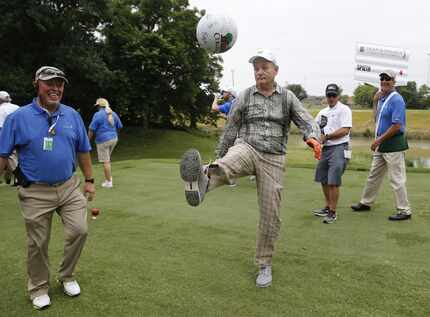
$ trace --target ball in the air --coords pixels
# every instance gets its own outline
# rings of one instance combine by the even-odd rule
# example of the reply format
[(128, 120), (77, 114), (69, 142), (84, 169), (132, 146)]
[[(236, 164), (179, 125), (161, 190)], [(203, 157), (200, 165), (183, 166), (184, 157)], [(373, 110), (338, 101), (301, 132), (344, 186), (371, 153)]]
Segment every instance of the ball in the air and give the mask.
[(197, 39), (201, 47), (213, 53), (222, 53), (227, 51), (233, 46), (237, 39), (237, 27), (234, 21), (231, 17), (221, 14), (211, 14), (207, 13), (202, 17), (198, 23), (196, 31)]

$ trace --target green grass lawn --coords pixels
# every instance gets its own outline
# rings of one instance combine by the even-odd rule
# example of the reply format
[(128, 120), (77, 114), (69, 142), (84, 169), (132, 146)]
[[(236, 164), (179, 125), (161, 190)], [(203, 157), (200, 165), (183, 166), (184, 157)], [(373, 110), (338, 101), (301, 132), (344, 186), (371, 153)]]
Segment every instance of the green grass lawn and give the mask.
[[(430, 230), (430, 208), (428, 202), (428, 173), (408, 173), (409, 198), (414, 209), (413, 220), (401, 223), (391, 223), (386, 219), (393, 211), (393, 196), (386, 182), (371, 213), (359, 214), (350, 211), (349, 205), (358, 200), (367, 175), (366, 171), (348, 170), (345, 175), (339, 205), (339, 219), (334, 225), (322, 225), (321, 219), (313, 216), (310, 210), (322, 206), (322, 195), (319, 186), (313, 182), (313, 168), (300, 168), (301, 163), (312, 166), (311, 153), (305, 148), (291, 147), (286, 174), (282, 211), (283, 225), (274, 260), (273, 286), (267, 289), (256, 289), (254, 259), (256, 227), (258, 216), (255, 184), (242, 177), (237, 188), (223, 187), (208, 194), (202, 206), (194, 208), (186, 204), (178, 170), (178, 158), (189, 145), (201, 149), (205, 160), (211, 159), (215, 139), (180, 132), (152, 131), (144, 134), (135, 133), (134, 137), (124, 136), (114, 156), (113, 170), (115, 187), (111, 189), (98, 188), (96, 200), (88, 207), (100, 207), (101, 214), (96, 221), (89, 218), (89, 237), (77, 270), (77, 276), (82, 288), (82, 296), (72, 299), (64, 296), (55, 281), (55, 273), (61, 259), (63, 235), (59, 217), (55, 217), (50, 247), (52, 307), (42, 312), (34, 311), (26, 296), (25, 231), (14, 188), (0, 185), (0, 316), (260, 316), (430, 316)], [(102, 180), (101, 165), (95, 165), (97, 184)], [(294, 155), (303, 153), (301, 160)]]

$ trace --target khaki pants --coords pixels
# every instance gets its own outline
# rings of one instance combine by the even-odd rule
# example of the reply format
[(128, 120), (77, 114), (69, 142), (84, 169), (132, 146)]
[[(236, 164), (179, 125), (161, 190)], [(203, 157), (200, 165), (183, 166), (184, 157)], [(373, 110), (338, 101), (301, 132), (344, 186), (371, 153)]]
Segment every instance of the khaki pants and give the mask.
[(59, 281), (66, 281), (74, 280), (73, 273), (84, 245), (87, 235), (86, 207), (87, 201), (79, 189), (80, 182), (78, 176), (74, 176), (63, 184), (59, 186), (51, 186), (39, 184), (33, 184), (27, 188), (19, 187), (18, 195), (26, 227), (28, 252), (27, 259), (28, 285), (28, 289), (31, 299), (44, 294), (48, 294), (49, 274), (48, 246), (50, 238), (52, 218), (55, 211), (58, 213), (64, 226), (64, 256), (59, 269)]
[(389, 180), (394, 193), (395, 201), (395, 205), (398, 212), (411, 213), (411, 208), (408, 201), (406, 183), (405, 152), (396, 152), (388, 153), (374, 152), (370, 172), (360, 201), (362, 204), (369, 205), (373, 204), (376, 199), (379, 190), (386, 172), (388, 171)]
[(283, 177), (285, 156), (262, 153), (257, 151), (251, 146), (245, 143), (238, 143), (230, 148), (228, 152), (223, 158), (217, 160), (212, 164), (217, 164), (219, 168), (211, 168), (209, 172), (211, 176), (209, 186), (209, 191), (219, 186), (229, 183), (229, 179), (250, 175), (256, 175), (256, 181), (260, 214), (257, 232), (256, 251), (256, 261), (257, 265), (271, 265), (274, 252), (274, 247), (279, 234), (281, 222), (280, 211), (281, 194), (283, 187)]

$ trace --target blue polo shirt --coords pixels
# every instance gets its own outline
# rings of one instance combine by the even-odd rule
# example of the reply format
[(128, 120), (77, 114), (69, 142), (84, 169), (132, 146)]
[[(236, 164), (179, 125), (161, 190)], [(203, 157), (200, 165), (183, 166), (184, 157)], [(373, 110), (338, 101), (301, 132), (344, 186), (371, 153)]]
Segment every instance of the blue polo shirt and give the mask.
[(114, 112), (112, 112), (113, 117), (114, 121), (114, 126), (111, 125), (108, 120), (108, 116), (104, 108), (102, 108), (95, 113), (90, 124), (89, 129), (93, 131), (95, 135), (95, 142), (98, 144), (114, 139), (118, 137), (117, 129), (121, 129), (123, 126), (118, 115)]
[[(52, 114), (52, 118), (51, 125), (55, 124), (55, 135), (51, 136), (48, 131), (50, 126), (47, 112), (38, 105), (35, 98), (32, 103), (19, 109), (7, 117), (0, 136), (0, 156), (7, 158), (12, 152), (16, 148), (18, 152), (18, 157), (19, 165), (25, 177), (32, 182), (39, 182), (53, 184), (66, 181), (72, 176), (76, 168), (76, 159), (77, 153), (83, 153), (90, 152), (91, 148), (84, 124), (79, 113), (72, 108), (62, 104), (61, 103), (56, 112)], [(52, 150), (43, 150), (44, 138), (52, 138)]]
[[(401, 123), (401, 132), (404, 133), (406, 124), (406, 105), (403, 98), (400, 94), (396, 93), (397, 94), (393, 95), (385, 106), (382, 112), (378, 127), (377, 136), (379, 136), (386, 132), (393, 124)], [(377, 114), (377, 118), (378, 118), (383, 104), (388, 97), (395, 92), (393, 92), (387, 96), (380, 99), (378, 103)]]

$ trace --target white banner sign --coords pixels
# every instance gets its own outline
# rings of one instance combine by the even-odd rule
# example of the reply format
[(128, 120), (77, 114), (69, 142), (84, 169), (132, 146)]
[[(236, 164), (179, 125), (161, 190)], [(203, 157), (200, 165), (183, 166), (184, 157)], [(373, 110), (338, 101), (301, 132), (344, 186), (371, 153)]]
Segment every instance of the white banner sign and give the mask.
[(356, 46), (356, 53), (355, 64), (354, 79), (357, 81), (372, 84), (378, 87), (380, 82), (379, 75), (382, 71), (389, 69), (396, 73), (396, 85), (399, 86), (406, 85), (408, 80), (408, 63), (410, 54), (408, 50), (400, 48), (389, 47), (378, 45), (359, 43)]

